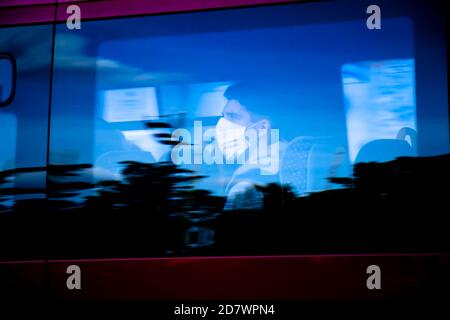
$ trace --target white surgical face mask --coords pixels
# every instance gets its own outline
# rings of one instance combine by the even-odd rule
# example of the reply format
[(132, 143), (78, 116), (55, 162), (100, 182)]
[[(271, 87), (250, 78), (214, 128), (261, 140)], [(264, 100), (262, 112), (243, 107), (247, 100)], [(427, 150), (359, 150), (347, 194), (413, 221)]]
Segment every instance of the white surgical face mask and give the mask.
[(216, 139), (218, 147), (224, 156), (226, 160), (231, 161), (234, 159), (238, 159), (246, 150), (248, 146), (245, 135), (246, 131), (246, 127), (232, 122), (222, 117), (218, 122), (216, 126)]

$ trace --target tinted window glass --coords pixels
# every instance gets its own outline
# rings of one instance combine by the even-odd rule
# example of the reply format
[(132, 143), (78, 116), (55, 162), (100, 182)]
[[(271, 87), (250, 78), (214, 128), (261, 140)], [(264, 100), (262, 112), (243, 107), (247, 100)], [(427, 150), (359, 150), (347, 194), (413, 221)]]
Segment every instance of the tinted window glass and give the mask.
[[(43, 247), (45, 215), (45, 189), (46, 177), (48, 128), (50, 80), (50, 70), (52, 39), (52, 26), (25, 26), (21, 27), (0, 28), (0, 52), (9, 52), (8, 59), (4, 61), (0, 56), (2, 92), (2, 99), (15, 89), (15, 96), (11, 103), (0, 109), (0, 244), (0, 258), (21, 258), (44, 257)], [(16, 84), (11, 82), (12, 64), (13, 59), (16, 65)]]
[[(374, 250), (405, 250), (403, 239), (414, 242), (419, 220), (411, 219), (413, 228), (402, 234), (396, 234), (399, 224), (417, 202), (409, 200), (411, 196), (439, 198), (440, 188), (428, 189), (435, 181), (448, 152), (448, 116), (445, 45), (443, 29), (438, 19), (431, 22), (421, 15), (422, 6), (386, 3), (382, 30), (367, 30), (365, 6), (351, 2), (342, 3), (314, 3), (87, 22), (79, 32), (69, 32), (63, 24), (57, 27), (50, 158), (55, 170), (51, 176), (52, 200), (58, 222), (70, 226), (57, 234), (66, 240), (64, 252), (70, 255), (108, 256), (218, 254), (262, 254), (360, 250), (367, 243), (374, 242)], [(348, 228), (349, 220), (356, 222), (366, 234)], [(373, 209), (378, 220), (369, 230), (363, 229), (371, 220)], [(53, 248), (54, 255), (64, 255), (63, 249)], [(383, 227), (385, 239), (376, 234)], [(77, 235), (81, 229), (84, 236), (82, 241)], [(441, 89), (433, 90), (428, 81)]]
[(0, 106), (6, 105), (12, 100), (14, 92), (15, 80), (15, 69), (13, 57), (0, 53)]

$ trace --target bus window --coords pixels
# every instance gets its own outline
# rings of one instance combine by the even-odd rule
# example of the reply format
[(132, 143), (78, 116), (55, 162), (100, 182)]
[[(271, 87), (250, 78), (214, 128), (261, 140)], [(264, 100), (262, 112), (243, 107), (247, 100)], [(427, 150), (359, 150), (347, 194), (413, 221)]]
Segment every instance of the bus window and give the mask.
[(10, 55), (0, 53), (0, 107), (7, 105), (11, 102), (14, 97), (15, 87), (15, 63), (14, 58)]
[[(50, 161), (55, 170), (50, 176), (51, 198), (60, 222), (69, 227), (56, 232), (65, 248), (52, 247), (53, 256), (141, 256), (299, 253), (324, 250), (353, 251), (364, 241), (379, 241), (379, 248), (399, 249), (401, 236), (383, 239), (369, 232), (367, 239), (349, 229), (347, 219), (355, 218), (364, 226), (371, 215), (359, 211), (366, 207), (377, 208), (378, 226), (390, 228), (389, 219), (401, 221), (415, 202), (404, 200), (412, 194), (432, 197), (430, 186), (449, 149), (445, 38), (439, 24), (430, 24), (417, 7), (400, 5), (382, 1), (388, 12), (401, 12), (383, 17), (383, 30), (379, 32), (368, 29), (358, 13), (337, 2), (310, 3), (92, 21), (85, 21), (82, 30), (71, 32), (63, 24), (57, 25), (50, 139)], [(429, 171), (410, 184), (412, 168)], [(383, 205), (401, 213), (392, 219)], [(431, 89), (430, 78), (441, 89)], [(416, 32), (426, 25), (427, 32)]]
[(46, 214), (45, 198), (47, 154), (49, 97), (50, 91), (50, 73), (52, 41), (52, 25), (35, 25), (33, 26), (13, 26), (0, 28), (0, 52), (9, 52), (5, 55), (0, 54), (0, 95), (2, 103), (0, 110), (0, 243), (2, 243), (0, 251), (0, 259), (25, 258), (42, 258), (44, 254), (44, 238), (42, 237)]

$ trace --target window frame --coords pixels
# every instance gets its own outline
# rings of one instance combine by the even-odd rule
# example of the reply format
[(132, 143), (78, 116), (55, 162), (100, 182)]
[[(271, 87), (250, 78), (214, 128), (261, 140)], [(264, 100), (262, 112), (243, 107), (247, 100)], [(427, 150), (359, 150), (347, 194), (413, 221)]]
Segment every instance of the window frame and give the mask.
[(6, 100), (2, 101), (0, 101), (0, 108), (6, 107), (12, 103), (15, 97), (16, 91), (17, 70), (17, 67), (15, 58), (12, 54), (8, 53), (0, 53), (0, 60), (7, 60), (11, 63), (12, 69), (11, 89), (10, 94)]

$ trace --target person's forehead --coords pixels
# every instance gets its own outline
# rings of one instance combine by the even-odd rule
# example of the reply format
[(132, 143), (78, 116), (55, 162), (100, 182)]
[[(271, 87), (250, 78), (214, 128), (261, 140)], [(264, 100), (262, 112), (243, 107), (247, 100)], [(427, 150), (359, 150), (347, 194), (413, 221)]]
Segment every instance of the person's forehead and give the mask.
[(224, 113), (237, 113), (241, 114), (243, 113), (247, 113), (247, 110), (236, 100), (229, 100), (225, 106), (224, 111)]

